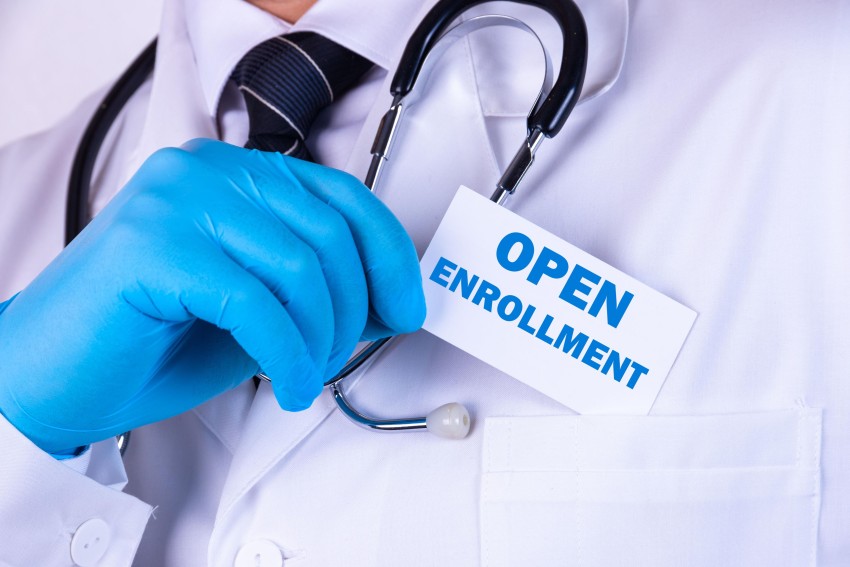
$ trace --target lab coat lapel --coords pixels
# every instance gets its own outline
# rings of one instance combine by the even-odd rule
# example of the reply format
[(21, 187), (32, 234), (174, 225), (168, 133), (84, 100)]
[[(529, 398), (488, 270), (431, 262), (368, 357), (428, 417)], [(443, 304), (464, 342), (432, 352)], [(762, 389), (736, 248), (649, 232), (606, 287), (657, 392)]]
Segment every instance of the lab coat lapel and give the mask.
[(243, 426), (241, 437), (227, 478), (224, 485), (215, 523), (219, 526), (242, 496), (281, 459), (287, 455), (327, 417), (334, 407), (334, 403), (327, 390), (305, 411), (295, 413), (282, 411), (276, 400), (270, 385), (264, 382), (259, 385), (252, 407)]
[(166, 1), (163, 8), (163, 20), (160, 30), (155, 68), (147, 117), (137, 149), (130, 158), (125, 179), (129, 178), (153, 152), (162, 147), (179, 146), (189, 140), (200, 137), (217, 138), (215, 122), (208, 112), (199, 78), (192, 47), (188, 34), (183, 3), (178, 1)]

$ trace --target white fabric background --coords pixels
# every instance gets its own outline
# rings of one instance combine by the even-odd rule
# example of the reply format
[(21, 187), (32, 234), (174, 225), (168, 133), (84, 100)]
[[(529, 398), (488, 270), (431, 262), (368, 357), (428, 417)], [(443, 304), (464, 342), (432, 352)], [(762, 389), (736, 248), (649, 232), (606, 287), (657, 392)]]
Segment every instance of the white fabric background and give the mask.
[[(69, 112), (87, 95), (116, 77), (155, 34), (159, 24), (162, 0), (76, 0), (69, 2), (57, 0), (12, 0), (0, 2), (0, 145), (49, 127)], [(53, 38), (48, 42), (38, 40), (42, 36)]]

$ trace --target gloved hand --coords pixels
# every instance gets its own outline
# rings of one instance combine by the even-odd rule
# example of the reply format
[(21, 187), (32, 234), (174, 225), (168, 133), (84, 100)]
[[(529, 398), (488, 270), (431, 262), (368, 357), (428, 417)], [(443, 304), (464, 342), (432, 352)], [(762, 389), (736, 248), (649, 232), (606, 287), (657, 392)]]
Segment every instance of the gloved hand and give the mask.
[(323, 381), (341, 368), (363, 332), (371, 338), (414, 331), (422, 324), (425, 312), (416, 252), (400, 223), (362, 184), (346, 173), (276, 154), (246, 150), (215, 141), (195, 140), (181, 149), (164, 149), (153, 155), (114, 199), (30, 285), (0, 309), (0, 410), (12, 424), (48, 453), (60, 453), (181, 413), (239, 384), (261, 369), (269, 376), (280, 407), (295, 411), (308, 407), (322, 390)]

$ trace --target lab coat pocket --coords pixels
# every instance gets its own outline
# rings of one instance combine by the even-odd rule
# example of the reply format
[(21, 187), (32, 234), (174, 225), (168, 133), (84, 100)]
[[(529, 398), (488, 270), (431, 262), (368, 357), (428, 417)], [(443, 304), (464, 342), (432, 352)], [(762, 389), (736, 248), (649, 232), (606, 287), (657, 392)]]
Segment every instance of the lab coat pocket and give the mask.
[(577, 416), (489, 418), (485, 426), (481, 503), (481, 564), (487, 566), (650, 566), (815, 565), (820, 495), (821, 410), (803, 408), (759, 413), (697, 416)]

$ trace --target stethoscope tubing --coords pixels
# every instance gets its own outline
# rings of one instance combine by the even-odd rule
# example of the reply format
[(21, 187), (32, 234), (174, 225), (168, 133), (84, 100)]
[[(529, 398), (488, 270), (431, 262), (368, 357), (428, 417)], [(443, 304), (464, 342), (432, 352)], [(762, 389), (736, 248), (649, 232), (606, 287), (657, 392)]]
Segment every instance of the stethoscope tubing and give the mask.
[(91, 220), (89, 201), (91, 181), (95, 165), (103, 143), (110, 129), (129, 100), (153, 72), (156, 57), (157, 39), (153, 39), (118, 79), (98, 107), (90, 120), (78, 145), (72, 165), (68, 186), (66, 209), (65, 242), (66, 247), (80, 233)]

